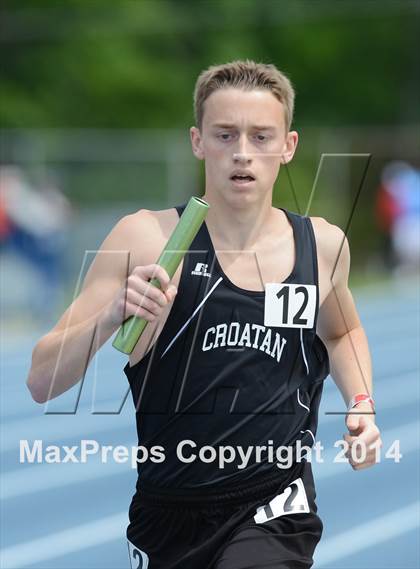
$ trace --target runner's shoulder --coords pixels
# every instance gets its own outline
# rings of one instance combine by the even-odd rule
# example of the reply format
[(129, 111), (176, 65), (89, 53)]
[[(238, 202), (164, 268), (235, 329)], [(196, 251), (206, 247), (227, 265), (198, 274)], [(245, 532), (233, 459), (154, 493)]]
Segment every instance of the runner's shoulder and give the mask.
[(135, 212), (126, 215), (120, 219), (113, 229), (114, 233), (130, 239), (134, 236), (148, 238), (148, 236), (157, 238), (160, 234), (165, 235), (168, 231), (172, 231), (174, 225), (176, 224), (178, 216), (175, 209), (171, 208), (162, 210), (151, 210), (143, 208)]
[(322, 258), (328, 265), (335, 265), (337, 259), (343, 262), (347, 262), (350, 254), (349, 250), (348, 241), (344, 232), (340, 227), (329, 222), (324, 217), (310, 217), (314, 231), (317, 246), (318, 256)]
[(168, 208), (170, 209), (158, 210), (141, 209), (137, 211), (126, 215), (119, 220), (112, 230), (109, 238), (110, 240), (108, 244), (111, 248), (130, 251), (131, 256), (130, 265), (147, 264), (154, 263), (170, 236), (179, 218), (175, 208)]

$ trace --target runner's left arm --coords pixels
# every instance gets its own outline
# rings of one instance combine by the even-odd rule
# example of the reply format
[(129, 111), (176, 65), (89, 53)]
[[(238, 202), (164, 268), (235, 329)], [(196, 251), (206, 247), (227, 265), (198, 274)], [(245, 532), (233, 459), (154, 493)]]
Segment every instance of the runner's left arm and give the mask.
[[(329, 291), (319, 310), (318, 325), (318, 333), (325, 344), (329, 354), (331, 374), (343, 397), (347, 408), (352, 397), (359, 393), (366, 393), (373, 396), (373, 387), (371, 359), (367, 337), (360, 320), (348, 282), (350, 266), (350, 252), (347, 239), (341, 229), (323, 220), (317, 233), (317, 243), (319, 251), (319, 270), (323, 272), (323, 278), (328, 280)], [(361, 402), (346, 415), (345, 423), (350, 433), (342, 435), (349, 445), (349, 449), (346, 454), (353, 469), (361, 469), (371, 466), (375, 461), (375, 452), (371, 445), (382, 445), (379, 430), (375, 423), (375, 415), (369, 402)], [(352, 445), (356, 442), (365, 444), (366, 458), (356, 463), (350, 453)]]

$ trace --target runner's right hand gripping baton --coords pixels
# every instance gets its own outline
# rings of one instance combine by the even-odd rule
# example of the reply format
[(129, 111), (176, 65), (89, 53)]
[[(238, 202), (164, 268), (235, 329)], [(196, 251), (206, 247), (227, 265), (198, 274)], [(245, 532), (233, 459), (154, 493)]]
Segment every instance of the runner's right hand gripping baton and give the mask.
[[(164, 268), (167, 272), (170, 278), (172, 278), (200, 228), (206, 216), (209, 206), (204, 200), (193, 196), (189, 201), (174, 230), (156, 263)], [(123, 323), (113, 342), (113, 346), (118, 350), (126, 354), (131, 354), (148, 322), (147, 320), (139, 317), (131, 316)], [(150, 284), (160, 288), (160, 282), (156, 279), (151, 279)]]

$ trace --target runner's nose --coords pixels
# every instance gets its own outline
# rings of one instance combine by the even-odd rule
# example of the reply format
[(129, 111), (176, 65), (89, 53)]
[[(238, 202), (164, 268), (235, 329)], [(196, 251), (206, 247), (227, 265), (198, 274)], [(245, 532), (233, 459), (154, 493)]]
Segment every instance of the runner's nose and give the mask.
[(252, 155), (248, 151), (247, 138), (244, 136), (239, 138), (237, 152), (233, 154), (233, 159), (235, 163), (248, 164), (252, 161)]

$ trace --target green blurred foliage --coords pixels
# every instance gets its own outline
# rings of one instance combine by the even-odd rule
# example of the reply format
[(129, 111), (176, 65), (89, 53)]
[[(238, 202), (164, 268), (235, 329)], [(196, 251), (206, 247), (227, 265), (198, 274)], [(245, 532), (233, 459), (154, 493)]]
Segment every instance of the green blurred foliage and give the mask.
[(393, 124), (418, 120), (419, 112), (416, 97), (419, 91), (418, 57), (419, 49), (419, 4), (408, 0), (367, 2), (340, 0), (321, 1), (241, 0), (188, 1), (184, 0), (118, 1), (68, 0), (64, 2), (24, 0), (3, 10), (2, 21), (3, 64), (1, 70), (0, 121), (5, 127), (108, 127), (129, 128), (184, 127), (192, 123), (192, 91), (197, 74), (208, 65), (238, 58), (249, 58), (274, 63), (291, 77), (297, 91), (296, 124)]
[[(301, 141), (294, 161), (281, 171), (274, 193), (274, 203), (303, 213), (309, 199), (321, 152), (375, 152), (372, 141), (365, 145), (363, 135), (370, 127), (387, 126), (387, 138), (392, 138), (400, 126), (418, 124), (420, 120), (418, 97), (420, 86), (418, 67), (420, 48), (419, 20), (420, 2), (410, 0), (122, 0), (111, 2), (107, 0), (21, 0), (3, 9), (0, 39), (3, 49), (3, 63), (0, 70), (0, 122), (4, 128), (157, 129), (182, 129), (188, 138), (188, 127), (193, 124), (192, 95), (196, 79), (201, 70), (212, 64), (247, 58), (275, 64), (291, 78), (297, 93), (294, 127), (299, 130)], [(160, 164), (135, 159), (107, 164), (99, 158), (97, 162), (56, 164), (63, 181), (62, 187), (75, 203), (82, 205), (133, 202), (167, 196), (168, 174)], [(311, 215), (321, 215), (344, 229), (359, 186), (363, 164), (356, 161), (350, 165), (338, 162), (326, 165), (311, 210)], [(394, 157), (392, 142), (387, 149), (372, 160), (350, 234), (356, 261), (369, 259), (370, 252), (379, 245), (381, 237), (372, 227), (374, 194), (378, 186), (382, 166)], [(336, 138), (323, 146), (306, 129), (320, 132), (325, 128), (355, 126), (360, 134), (351, 141), (352, 147)], [(39, 156), (48, 163), (47, 143), (41, 142)], [(204, 181), (201, 166), (200, 181)]]

